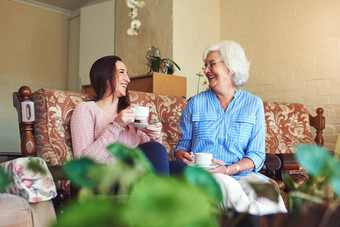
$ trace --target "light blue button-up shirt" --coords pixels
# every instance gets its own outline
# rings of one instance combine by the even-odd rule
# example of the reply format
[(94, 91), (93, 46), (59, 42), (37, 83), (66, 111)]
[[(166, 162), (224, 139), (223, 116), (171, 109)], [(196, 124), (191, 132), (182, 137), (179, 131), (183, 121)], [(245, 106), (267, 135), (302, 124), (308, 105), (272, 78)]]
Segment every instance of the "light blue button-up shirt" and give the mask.
[(212, 153), (214, 158), (221, 160), (228, 166), (246, 157), (251, 159), (254, 163), (255, 167), (254, 171), (247, 170), (233, 177), (237, 179), (250, 173), (254, 173), (261, 169), (265, 159), (265, 124), (263, 103), (260, 98), (245, 91), (240, 89), (235, 93), (234, 98), (224, 112), (214, 91), (210, 89), (191, 98), (183, 111), (179, 127), (181, 131), (181, 135), (178, 143), (174, 151), (174, 155), (177, 150), (182, 149), (195, 153), (199, 152)]

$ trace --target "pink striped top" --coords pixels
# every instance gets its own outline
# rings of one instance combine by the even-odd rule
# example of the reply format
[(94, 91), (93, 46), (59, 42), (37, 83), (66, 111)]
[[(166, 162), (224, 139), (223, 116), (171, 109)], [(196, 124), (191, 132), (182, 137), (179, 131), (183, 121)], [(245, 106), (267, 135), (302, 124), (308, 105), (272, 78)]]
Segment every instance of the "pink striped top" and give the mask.
[[(75, 158), (84, 157), (88, 157), (93, 159), (98, 162), (103, 163), (113, 159), (112, 155), (106, 150), (107, 146), (113, 143), (118, 142), (132, 148), (136, 147), (140, 144), (150, 141), (150, 137), (140, 130), (135, 128), (130, 124), (124, 128), (120, 127), (117, 123), (113, 122), (117, 115), (111, 115), (98, 107), (94, 101), (87, 102), (82, 102), (76, 105), (71, 118), (71, 132), (73, 152)], [(156, 142), (162, 142), (161, 136)]]

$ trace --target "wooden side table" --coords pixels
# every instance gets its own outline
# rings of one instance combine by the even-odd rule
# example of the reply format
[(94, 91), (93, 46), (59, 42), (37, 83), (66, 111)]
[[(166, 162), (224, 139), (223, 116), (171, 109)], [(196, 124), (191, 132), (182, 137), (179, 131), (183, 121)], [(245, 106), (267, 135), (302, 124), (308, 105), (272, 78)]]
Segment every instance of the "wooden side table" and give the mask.
[[(166, 74), (155, 72), (143, 75), (134, 76), (130, 78), (131, 82), (128, 86), (129, 90), (134, 91), (140, 91), (164, 95), (172, 95), (182, 97), (186, 97), (186, 77)], [(82, 85), (82, 93), (95, 94), (91, 85)]]

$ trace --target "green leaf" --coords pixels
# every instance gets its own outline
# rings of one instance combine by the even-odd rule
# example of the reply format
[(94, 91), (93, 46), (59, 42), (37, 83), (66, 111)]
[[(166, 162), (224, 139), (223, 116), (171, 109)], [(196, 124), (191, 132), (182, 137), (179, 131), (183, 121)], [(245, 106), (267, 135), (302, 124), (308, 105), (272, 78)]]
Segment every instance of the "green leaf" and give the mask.
[(308, 173), (315, 176), (320, 176), (329, 177), (329, 174), (330, 170), (326, 167), (329, 165), (333, 158), (328, 151), (324, 148), (316, 145), (308, 144), (302, 144), (304, 145), (299, 145), (296, 150), (295, 156), (297, 160)]
[(295, 197), (296, 198), (300, 198), (300, 199), (309, 201), (313, 203), (319, 204), (323, 204), (325, 202), (322, 199), (316, 196), (315, 196), (305, 193), (298, 191), (293, 191), (289, 193), (289, 196), (293, 198)]
[(160, 65), (161, 59), (160, 57), (153, 57), (152, 63), (151, 64), (151, 68), (153, 72), (159, 72)]
[[(339, 175), (335, 175), (331, 177), (329, 181), (332, 186), (334, 191), (337, 195), (339, 198), (340, 196), (340, 177)], [(339, 166), (338, 168), (340, 168)]]
[(290, 189), (291, 190), (296, 190), (298, 186), (296, 182), (295, 184), (295, 182), (290, 175), (286, 174), (285, 176), (284, 174), (284, 181), (286, 185), (286, 187)]
[(52, 225), (55, 227), (68, 227), (79, 226), (86, 227), (101, 226), (105, 227), (114, 226), (128, 226), (121, 222), (120, 216), (120, 211), (124, 205), (118, 202), (113, 200), (113, 197), (104, 197), (99, 196), (83, 201), (79, 203), (76, 202), (70, 203), (66, 206), (65, 211), (62, 215), (58, 216), (57, 222)]
[(89, 188), (94, 189), (97, 187), (98, 183), (98, 179), (95, 179), (90, 173), (92, 168), (100, 168), (101, 164), (96, 163), (96, 162), (91, 159), (87, 158), (83, 158), (79, 159), (75, 159), (68, 162), (64, 165), (62, 167), (65, 174), (71, 181), (73, 184), (79, 187), (85, 187)]
[(171, 59), (172, 62), (178, 69), (179, 70), (181, 71), (181, 69), (178, 64), (177, 64), (172, 60)]
[(194, 186), (189, 184), (185, 181), (183, 179), (170, 177), (164, 178), (157, 177), (155, 176), (136, 185), (130, 197), (128, 204), (123, 209), (121, 214), (124, 221), (129, 226), (165, 226), (169, 227), (188, 226), (218, 226), (217, 214), (218, 210), (211, 203), (206, 193)]
[(134, 167), (137, 165), (143, 165), (146, 169), (149, 172), (153, 172), (153, 168), (150, 162), (144, 154), (138, 147), (134, 148), (129, 148), (119, 143), (115, 143), (108, 146), (107, 149), (117, 160), (126, 164), (132, 167)]
[(166, 58), (159, 60), (162, 61), (166, 60), (170, 61), (176, 66), (178, 70), (182, 70), (181, 69), (178, 64), (176, 64), (173, 60)]
[(276, 190), (273, 185), (266, 183), (258, 183), (250, 182), (251, 187), (255, 190), (256, 195), (259, 197), (264, 197), (269, 199), (277, 203), (278, 203), (279, 199), (279, 194)]
[(184, 172), (184, 176), (187, 181), (192, 184), (204, 190), (208, 196), (215, 200), (219, 202), (223, 202), (223, 196), (220, 185), (217, 182), (213, 176), (208, 172), (198, 167), (193, 167), (189, 166), (185, 168)]
[(77, 196), (79, 197), (77, 198), (80, 203), (85, 203), (90, 197), (94, 197), (95, 196), (93, 190), (89, 188), (85, 187), (82, 187), (79, 191)]
[(0, 165), (0, 190), (2, 190), (6, 188), (10, 183), (10, 179), (8, 173), (4, 171), (2, 167)]

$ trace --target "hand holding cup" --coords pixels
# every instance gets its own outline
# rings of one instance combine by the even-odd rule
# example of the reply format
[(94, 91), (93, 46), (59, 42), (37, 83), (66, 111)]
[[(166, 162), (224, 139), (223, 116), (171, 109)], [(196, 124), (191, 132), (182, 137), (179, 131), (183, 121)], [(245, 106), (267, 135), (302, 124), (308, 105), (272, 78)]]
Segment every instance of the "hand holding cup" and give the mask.
[(147, 120), (149, 116), (149, 107), (136, 105), (132, 108), (134, 108), (135, 114), (135, 120)]

